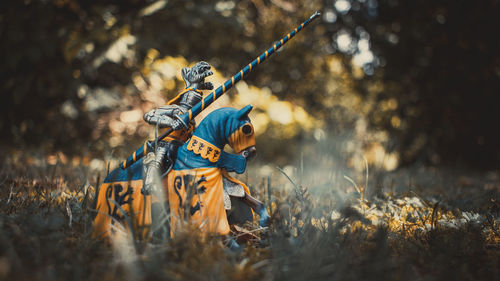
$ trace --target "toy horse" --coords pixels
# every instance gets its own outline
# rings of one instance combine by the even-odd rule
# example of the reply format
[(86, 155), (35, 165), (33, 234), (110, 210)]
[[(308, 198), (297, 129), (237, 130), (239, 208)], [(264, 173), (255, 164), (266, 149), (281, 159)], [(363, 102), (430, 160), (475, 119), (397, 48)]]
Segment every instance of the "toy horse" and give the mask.
[[(227, 172), (243, 173), (246, 168), (246, 162), (248, 158), (252, 158), (256, 151), (254, 131), (248, 115), (253, 107), (247, 106), (239, 111), (233, 108), (223, 108), (216, 110), (207, 116), (200, 124), (188, 142), (179, 148), (173, 170), (166, 177), (167, 195), (171, 213), (171, 229), (175, 233), (179, 220), (186, 219), (186, 215), (190, 216), (192, 222), (200, 226), (202, 231), (224, 235), (230, 232), (228, 217), (225, 210), (228, 210), (231, 216), (235, 210), (230, 207), (235, 204), (239, 209), (240, 216), (233, 218), (238, 223), (253, 219), (251, 208), (261, 216), (260, 224), (265, 225), (269, 217), (263, 204), (250, 196), (249, 188), (241, 182), (229, 176)], [(223, 149), (227, 143), (239, 154), (226, 153)]]
[[(252, 220), (254, 212), (260, 215), (259, 225), (266, 225), (269, 219), (265, 205), (253, 198), (245, 184), (229, 176), (228, 172), (244, 173), (246, 166), (246, 161), (256, 153), (253, 127), (247, 115), (253, 107), (247, 106), (240, 110), (232, 108), (221, 108), (207, 115), (195, 130), (192, 137), (177, 150), (177, 160), (172, 169), (162, 180), (165, 197), (159, 198), (141, 193), (143, 182), (143, 162), (141, 158), (126, 169), (117, 168), (108, 175), (99, 189), (97, 208), (97, 215), (94, 221), (93, 237), (99, 238), (112, 236), (118, 233), (121, 225), (132, 231), (137, 237), (148, 238), (151, 232), (151, 203), (155, 201), (168, 203), (171, 219), (170, 223), (172, 236), (178, 231), (182, 221), (189, 220), (204, 232), (225, 235), (230, 232), (229, 225)], [(237, 154), (230, 154), (223, 150), (226, 144), (230, 145)]]

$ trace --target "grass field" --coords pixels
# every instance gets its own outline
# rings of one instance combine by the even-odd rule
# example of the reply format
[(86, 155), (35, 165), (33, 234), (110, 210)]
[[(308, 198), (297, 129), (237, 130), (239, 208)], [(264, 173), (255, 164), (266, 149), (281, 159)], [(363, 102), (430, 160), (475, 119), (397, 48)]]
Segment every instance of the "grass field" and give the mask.
[(395, 189), (382, 181), (377, 196), (365, 196), (365, 186), (356, 184), (355, 180), (346, 180), (343, 184), (329, 183), (326, 189), (310, 186), (301, 180), (303, 186), (284, 188), (291, 185), (279, 172), (270, 178), (271, 187), (264, 178), (252, 183), (252, 190), (271, 208), (272, 224), (268, 229), (258, 230), (254, 224), (245, 226), (251, 233), (244, 236), (250, 240), (242, 252), (234, 253), (222, 246), (221, 238), (203, 237), (196, 231), (191, 231), (166, 243), (152, 243), (130, 240), (120, 243), (104, 243), (90, 238), (96, 184), (103, 179), (104, 170), (100, 176), (83, 161), (74, 161), (63, 164), (58, 161), (35, 160), (22, 157), (4, 159), (0, 174), (0, 280), (500, 280), (500, 209), (498, 180), (486, 181), (482, 179), (460, 178), (439, 190), (421, 187), (412, 191)]

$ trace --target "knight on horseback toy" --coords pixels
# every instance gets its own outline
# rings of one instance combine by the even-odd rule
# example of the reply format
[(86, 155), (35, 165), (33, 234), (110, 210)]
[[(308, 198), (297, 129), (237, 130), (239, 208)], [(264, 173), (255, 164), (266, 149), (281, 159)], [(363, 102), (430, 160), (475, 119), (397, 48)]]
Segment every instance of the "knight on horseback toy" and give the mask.
[[(176, 130), (167, 137), (155, 143), (156, 149), (149, 149), (149, 143), (146, 144), (146, 155), (124, 169), (117, 168), (108, 175), (100, 189), (97, 208), (99, 212), (94, 222), (94, 236), (99, 237), (112, 236), (115, 231), (116, 221), (124, 221), (124, 215), (110, 205), (118, 204), (130, 215), (131, 211), (135, 212), (133, 226), (142, 230), (144, 238), (148, 237), (150, 229), (145, 230), (158, 216), (165, 200), (170, 209), (165, 211), (170, 213), (169, 228), (172, 236), (179, 227), (180, 220), (187, 220), (184, 210), (188, 207), (190, 220), (196, 222), (203, 231), (227, 236), (230, 231), (229, 225), (253, 220), (254, 212), (260, 215), (260, 226), (266, 226), (269, 220), (269, 216), (263, 203), (252, 197), (246, 185), (230, 176), (228, 172), (244, 173), (246, 162), (256, 155), (254, 131), (248, 115), (252, 107), (248, 106), (239, 111), (232, 108), (224, 108), (216, 110), (207, 116), (196, 130), (194, 119), (190, 120), (187, 127), (178, 119), (179, 115), (187, 112), (196, 104), (202, 100), (203, 94), (202, 90), (213, 90), (212, 83), (203, 81), (212, 74), (211, 67), (208, 63), (202, 61), (190, 68), (183, 68), (181, 73), (187, 87), (166, 105), (150, 111), (144, 115), (144, 121), (161, 129), (168, 127)], [(234, 155), (222, 151), (227, 142), (238, 154)], [(230, 248), (239, 247), (232, 239), (228, 239)], [(197, 195), (194, 199), (189, 188), (195, 188)], [(144, 202), (134, 208), (133, 204), (138, 202)], [(191, 198), (192, 204), (185, 202)], [(139, 168), (142, 164), (142, 174)]]
[[(205, 233), (227, 236), (230, 232), (230, 225), (252, 221), (255, 213), (259, 215), (259, 227), (267, 226), (270, 218), (264, 204), (250, 195), (249, 188), (242, 182), (230, 176), (228, 172), (244, 173), (247, 162), (256, 155), (254, 130), (248, 115), (253, 108), (250, 104), (239, 110), (232, 108), (220, 108), (207, 115), (196, 128), (194, 121), (196, 116), (293, 37), (320, 14), (316, 11), (312, 16), (208, 95), (204, 96), (202, 91), (214, 89), (212, 83), (205, 82), (205, 78), (213, 74), (210, 65), (203, 61), (196, 64), (191, 68), (183, 68), (181, 73), (187, 87), (166, 105), (150, 111), (144, 115), (144, 120), (160, 129), (169, 128), (153, 141), (147, 141), (127, 158), (120, 166), (107, 175), (103, 183), (99, 188), (97, 200), (97, 214), (94, 220), (93, 237), (100, 238), (111, 237), (131, 231), (138, 238), (149, 239), (157, 233), (157, 227), (152, 228), (159, 212), (155, 206), (165, 207), (166, 220), (159, 220), (160, 227), (167, 226), (162, 235), (174, 236), (182, 230), (182, 227), (187, 221)], [(228, 247), (236, 250), (240, 246), (232, 239), (228, 239)], [(237, 153), (233, 154), (223, 150), (227, 143)]]

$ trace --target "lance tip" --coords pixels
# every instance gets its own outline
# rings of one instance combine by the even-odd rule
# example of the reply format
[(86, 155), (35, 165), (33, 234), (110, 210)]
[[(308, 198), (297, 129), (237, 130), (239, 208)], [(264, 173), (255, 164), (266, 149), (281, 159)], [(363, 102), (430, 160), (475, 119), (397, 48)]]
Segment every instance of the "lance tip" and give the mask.
[(313, 19), (320, 16), (322, 14), (320, 12), (316, 10), (312, 16), (311, 15), (310, 19)]

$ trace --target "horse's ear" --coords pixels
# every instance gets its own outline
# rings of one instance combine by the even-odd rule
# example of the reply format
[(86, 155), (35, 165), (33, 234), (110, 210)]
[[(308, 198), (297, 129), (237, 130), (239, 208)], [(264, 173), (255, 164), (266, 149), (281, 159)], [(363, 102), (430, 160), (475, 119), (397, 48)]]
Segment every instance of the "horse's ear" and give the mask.
[(244, 107), (236, 113), (236, 118), (238, 119), (242, 119), (247, 117), (249, 113), (253, 108), (253, 106), (252, 105), (248, 105)]

